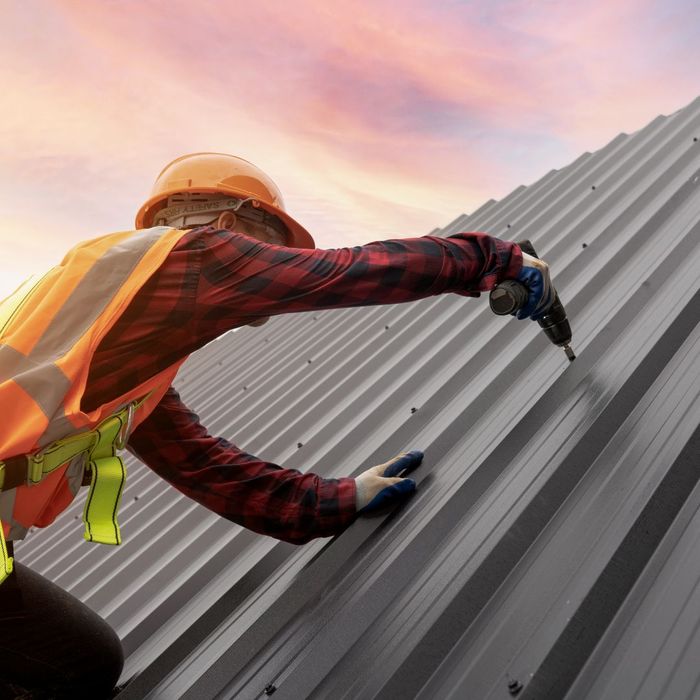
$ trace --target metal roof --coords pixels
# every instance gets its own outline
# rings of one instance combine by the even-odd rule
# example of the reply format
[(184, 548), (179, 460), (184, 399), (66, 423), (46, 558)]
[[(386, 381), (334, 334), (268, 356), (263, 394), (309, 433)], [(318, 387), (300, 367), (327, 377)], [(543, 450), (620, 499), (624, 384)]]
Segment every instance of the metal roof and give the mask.
[(120, 516), (125, 544), (118, 548), (96, 547), (81, 539), (82, 498), (51, 527), (17, 546), (17, 558), (73, 593), (108, 620), (123, 640), (128, 657), (123, 679), (138, 674), (119, 699), (144, 698), (334, 698), (700, 698), (700, 270), (700, 100), (630, 135), (621, 134), (605, 147), (455, 221), (435, 235), (475, 229), (514, 240), (529, 238), (549, 264), (574, 330), (575, 363), (549, 343), (536, 324), (495, 317), (485, 302), (447, 294), (411, 303), (279, 316), (264, 326), (227, 334), (190, 357), (175, 385), (211, 431), (270, 461), (329, 477), (353, 475), (406, 449), (424, 450), (416, 495), (390, 514), (360, 519), (339, 536), (298, 547), (246, 531), (186, 499), (133, 458)]

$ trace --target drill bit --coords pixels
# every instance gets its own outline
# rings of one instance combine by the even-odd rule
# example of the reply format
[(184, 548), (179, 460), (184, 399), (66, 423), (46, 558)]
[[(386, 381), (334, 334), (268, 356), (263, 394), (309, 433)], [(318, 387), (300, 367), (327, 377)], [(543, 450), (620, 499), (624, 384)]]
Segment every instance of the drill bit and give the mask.
[(572, 362), (576, 357), (571, 347), (567, 344), (567, 345), (563, 346), (563, 348), (569, 361)]

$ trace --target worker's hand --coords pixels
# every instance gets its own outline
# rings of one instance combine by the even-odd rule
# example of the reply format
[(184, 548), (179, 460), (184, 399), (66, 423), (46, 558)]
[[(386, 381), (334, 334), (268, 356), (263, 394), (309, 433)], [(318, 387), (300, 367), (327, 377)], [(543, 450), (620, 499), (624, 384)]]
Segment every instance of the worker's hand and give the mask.
[(410, 472), (420, 464), (423, 458), (423, 453), (416, 450), (400, 454), (387, 462), (370, 468), (356, 477), (356, 507), (358, 515), (376, 510), (414, 492), (417, 484), (411, 479), (397, 477), (402, 472)]
[(517, 318), (522, 320), (529, 317), (533, 320), (537, 320), (543, 316), (554, 301), (554, 290), (550, 280), (549, 267), (544, 261), (522, 252), (523, 266), (516, 279), (528, 288), (528, 299), (526, 305), (513, 314), (517, 314)]

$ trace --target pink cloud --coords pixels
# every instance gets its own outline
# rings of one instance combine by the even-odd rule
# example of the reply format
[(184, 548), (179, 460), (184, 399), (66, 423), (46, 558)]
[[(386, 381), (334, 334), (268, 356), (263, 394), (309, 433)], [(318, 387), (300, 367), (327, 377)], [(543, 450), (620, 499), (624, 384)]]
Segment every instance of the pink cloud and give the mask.
[[(145, 118), (154, 129), (153, 114), (170, 107), (161, 127), (167, 131), (171, 119), (180, 127), (179, 103), (194, 111), (198, 103), (215, 101), (234, 112), (244, 112), (269, 128), (284, 129), (289, 136), (310, 135), (322, 146), (338, 149), (344, 157), (382, 160), (391, 149), (404, 138), (427, 151), (440, 141), (449, 142), (469, 135), (469, 126), (527, 134), (532, 129), (562, 136), (598, 136), (601, 122), (618, 113), (623, 118), (654, 102), (650, 90), (634, 89), (628, 100), (619, 100), (619, 86), (637, 87), (627, 74), (642, 53), (641, 38), (629, 29), (641, 7), (638, 2), (595, 3), (584, 7), (549, 3), (542, 7), (522, 2), (495, 3), (490, 15), (485, 4), (451, 5), (447, 12), (420, 1), (333, 5), (311, 0), (286, 13), (279, 2), (258, 3), (244, 11), (218, 2), (175, 6), (171, 3), (115, 4), (79, 2), (68, 5), (64, 19), (72, 34), (84, 42), (83, 56), (67, 57), (67, 68), (84, 77), (80, 64), (90, 55), (93, 67), (83, 82), (98, 96), (106, 90), (115, 96), (99, 109), (112, 125), (119, 122), (109, 108), (120, 109), (124, 135), (135, 132)], [(475, 7), (488, 15), (480, 23)], [(653, 89), (674, 92), (667, 84)]]

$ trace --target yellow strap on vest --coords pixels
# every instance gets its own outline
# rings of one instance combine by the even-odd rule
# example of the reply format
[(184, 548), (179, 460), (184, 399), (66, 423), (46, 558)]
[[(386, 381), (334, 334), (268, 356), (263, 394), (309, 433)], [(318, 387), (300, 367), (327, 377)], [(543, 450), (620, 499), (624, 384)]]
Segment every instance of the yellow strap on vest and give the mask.
[(117, 514), (126, 477), (126, 468), (121, 458), (115, 454), (117, 450), (125, 447), (135, 410), (146, 400), (147, 396), (140, 401), (131, 403), (117, 414), (103, 421), (94, 431), (98, 437), (88, 456), (88, 466), (91, 477), (89, 490), (83, 514), (83, 521), (85, 525), (84, 538), (88, 541), (116, 545), (121, 544), (121, 536), (117, 518)]
[(0, 583), (2, 583), (13, 570), (13, 558), (9, 556), (2, 526), (2, 522), (0, 520)]
[(85, 526), (84, 536), (86, 540), (100, 543), (117, 545), (121, 543), (120, 529), (117, 520), (117, 514), (126, 477), (126, 470), (123, 462), (119, 456), (112, 456), (90, 461), (89, 465), (91, 473), (91, 483), (83, 515)]
[(28, 466), (28, 483), (38, 483), (47, 475), (69, 462), (79, 454), (89, 452), (90, 448), (96, 443), (97, 439), (96, 431), (88, 431), (56, 441), (46, 448), (35, 454), (27, 456)]

